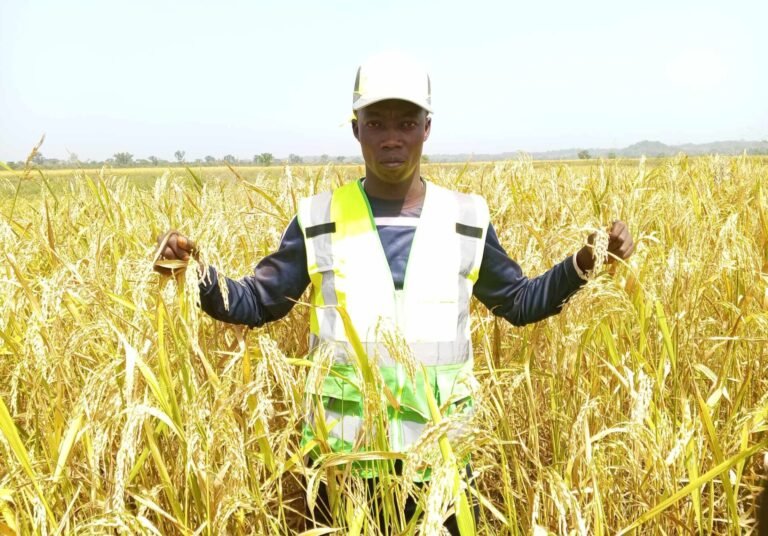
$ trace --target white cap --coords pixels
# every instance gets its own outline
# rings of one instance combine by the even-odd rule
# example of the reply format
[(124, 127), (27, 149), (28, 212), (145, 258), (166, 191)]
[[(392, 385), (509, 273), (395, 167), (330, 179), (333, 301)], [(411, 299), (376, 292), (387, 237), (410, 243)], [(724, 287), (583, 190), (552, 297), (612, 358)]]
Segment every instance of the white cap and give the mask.
[(358, 69), (353, 94), (353, 112), (380, 101), (391, 99), (397, 99), (411, 102), (431, 113), (431, 86), (429, 76), (425, 68), (409, 56), (399, 52), (385, 52), (368, 58)]

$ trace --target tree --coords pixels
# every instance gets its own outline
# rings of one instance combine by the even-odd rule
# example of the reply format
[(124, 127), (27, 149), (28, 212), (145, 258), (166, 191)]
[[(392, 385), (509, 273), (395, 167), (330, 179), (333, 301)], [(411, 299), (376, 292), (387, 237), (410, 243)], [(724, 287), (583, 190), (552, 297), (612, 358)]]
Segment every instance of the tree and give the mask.
[(179, 150), (177, 150), (174, 154), (175, 157), (179, 163), (183, 162), (185, 154), (185, 151)]
[(126, 167), (132, 165), (133, 161), (133, 155), (127, 152), (120, 152), (113, 155), (115, 165), (122, 167)]
[(229, 154), (227, 154), (221, 159), (225, 162), (231, 165), (237, 162), (236, 158), (233, 155)]
[(205, 162), (210, 165), (214, 164), (216, 161), (215, 157), (209, 155), (205, 157)]
[(291, 153), (288, 158), (290, 164), (299, 164), (303, 163), (303, 159), (298, 155)]
[(265, 153), (254, 155), (254, 162), (260, 165), (265, 166), (270, 166), (273, 162), (274, 158), (272, 153)]
[(591, 157), (590, 153), (586, 150), (582, 150), (578, 152), (578, 158), (583, 160), (590, 159)]
[(608, 158), (611, 159), (616, 159), (617, 156), (615, 152), (609, 152), (608, 154)]
[(326, 164), (328, 163), (330, 158), (329, 155), (325, 154), (324, 154), (320, 156), (320, 163), (322, 164)]
[(430, 161), (429, 157), (425, 154), (422, 154), (421, 158), (421, 162), (424, 163), (429, 163)]
[(68, 158), (70, 164), (75, 165), (79, 162), (79, 158), (77, 154), (75, 153), (70, 153), (69, 158), (69, 160)]
[(150, 156), (146, 159), (154, 166), (157, 166), (158, 164), (158, 158), (155, 156)]
[(42, 153), (36, 152), (35, 153), (31, 160), (32, 160), (33, 163), (37, 165), (41, 165), (45, 163), (45, 158)]
[(336, 162), (339, 163), (343, 163), (345, 161), (345, 157), (343, 156), (337, 156), (336, 158)]

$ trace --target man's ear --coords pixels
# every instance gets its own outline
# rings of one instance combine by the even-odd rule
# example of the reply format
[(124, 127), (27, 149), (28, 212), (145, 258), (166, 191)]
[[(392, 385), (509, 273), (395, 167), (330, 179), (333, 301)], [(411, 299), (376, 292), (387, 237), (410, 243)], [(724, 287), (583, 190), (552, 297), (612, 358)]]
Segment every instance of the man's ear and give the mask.
[(357, 119), (352, 119), (351, 124), (354, 137), (359, 141), (359, 131)]
[(425, 129), (424, 136), (423, 140), (426, 142), (430, 134), (431, 130), (431, 117), (427, 115), (425, 122)]

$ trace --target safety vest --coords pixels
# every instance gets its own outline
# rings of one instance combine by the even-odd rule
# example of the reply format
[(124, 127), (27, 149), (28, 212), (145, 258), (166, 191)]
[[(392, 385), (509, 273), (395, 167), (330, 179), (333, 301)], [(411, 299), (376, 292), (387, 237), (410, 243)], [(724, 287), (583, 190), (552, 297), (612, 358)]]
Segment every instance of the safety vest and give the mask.
[[(350, 340), (336, 306), (343, 306), (370, 359), (377, 364), (382, 379), (397, 402), (397, 409), (388, 406), (388, 435), (390, 451), (402, 452), (418, 440), (430, 420), (423, 376), (420, 372), (412, 381), (399, 359), (391, 355), (383, 339), (388, 329), (406, 341), (415, 359), (425, 366), (428, 384), (438, 404), (466, 408), (474, 381), (469, 306), (473, 286), (478, 277), (489, 221), (487, 204), (480, 196), (454, 192), (427, 181), (422, 213), (418, 220), (409, 256), (402, 290), (396, 290), (389, 266), (361, 180), (355, 180), (335, 190), (303, 199), (299, 202), (298, 219), (306, 245), (308, 273), (311, 281), (310, 348), (316, 350), (324, 346), (332, 352), (333, 363), (319, 390), (308, 384), (308, 394), (321, 396), (329, 444), (334, 453), (365, 450), (364, 402)], [(302, 444), (315, 437), (316, 414), (311, 414), (305, 422)]]

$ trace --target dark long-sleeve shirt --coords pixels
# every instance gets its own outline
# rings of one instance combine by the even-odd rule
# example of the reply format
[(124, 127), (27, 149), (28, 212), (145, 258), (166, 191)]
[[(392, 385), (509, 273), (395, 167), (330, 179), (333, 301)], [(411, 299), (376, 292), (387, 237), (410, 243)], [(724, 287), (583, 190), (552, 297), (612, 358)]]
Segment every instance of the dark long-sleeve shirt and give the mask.
[[(286, 228), (277, 251), (263, 258), (256, 266), (253, 274), (236, 281), (227, 278), (229, 308), (225, 308), (219, 286), (222, 280), (214, 267), (210, 267), (208, 277), (200, 285), (201, 306), (206, 313), (219, 320), (256, 327), (281, 318), (288, 313), (310, 284), (303, 234), (295, 217)], [(478, 279), (473, 288), (473, 295), (495, 314), (518, 326), (538, 321), (559, 312), (567, 299), (585, 283), (578, 273), (570, 256), (537, 278), (527, 278), (516, 261), (510, 258), (500, 243), (493, 226), (489, 225)], [(396, 288), (402, 289), (407, 261), (415, 230), (415, 224), (421, 213), (421, 206), (404, 207), (401, 200), (394, 201), (368, 197)]]

